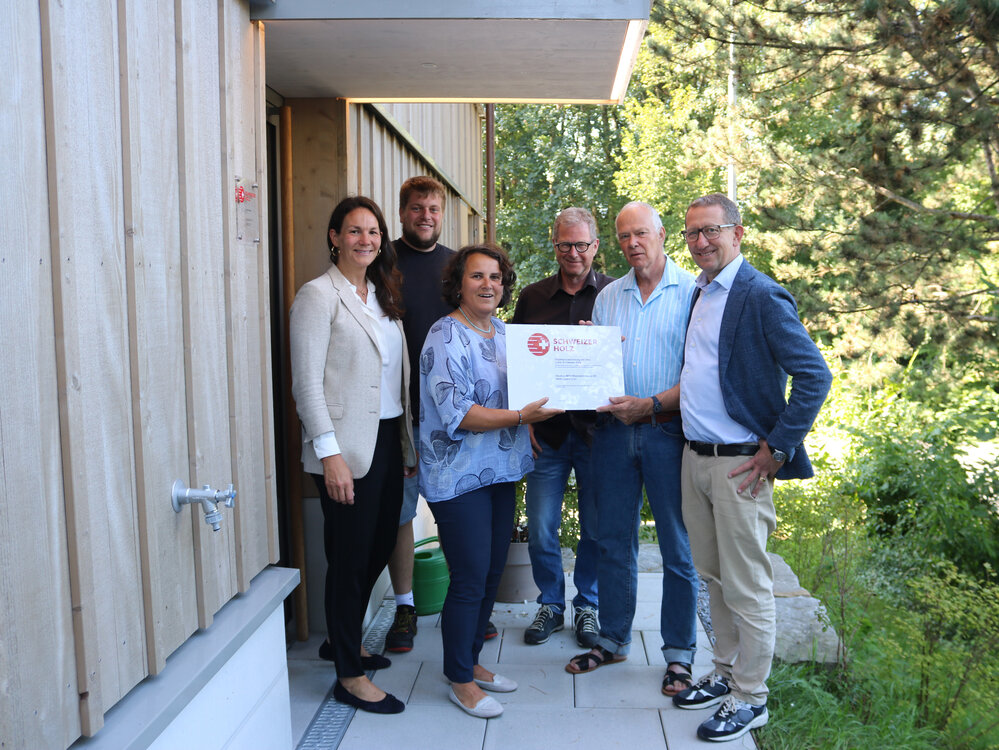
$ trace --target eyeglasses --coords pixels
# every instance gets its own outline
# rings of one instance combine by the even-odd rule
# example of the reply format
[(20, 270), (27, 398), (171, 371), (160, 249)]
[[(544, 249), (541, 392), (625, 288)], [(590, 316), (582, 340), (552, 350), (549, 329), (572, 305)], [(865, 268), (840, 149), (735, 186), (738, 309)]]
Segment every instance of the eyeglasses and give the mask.
[(680, 230), (680, 235), (690, 244), (696, 242), (699, 234), (703, 233), (704, 237), (709, 240), (715, 239), (720, 236), (722, 229), (737, 226), (733, 223), (719, 225), (711, 225), (700, 228), (687, 231)]
[(577, 242), (573, 243), (569, 242), (561, 242), (559, 243), (555, 243), (555, 248), (559, 253), (566, 254), (575, 249), (577, 253), (582, 254), (586, 252), (590, 246), (594, 244), (593, 242)]

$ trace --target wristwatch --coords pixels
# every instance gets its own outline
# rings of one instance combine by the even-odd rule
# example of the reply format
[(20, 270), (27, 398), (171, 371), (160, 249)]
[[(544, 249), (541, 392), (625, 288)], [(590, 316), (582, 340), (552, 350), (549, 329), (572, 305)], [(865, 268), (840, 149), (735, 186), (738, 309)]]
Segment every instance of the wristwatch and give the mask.
[(652, 396), (653, 408), (653, 414), (659, 414), (663, 408), (661, 403), (655, 394)]
[(786, 463), (789, 457), (787, 453), (777, 448), (771, 446), (770, 448), (773, 460), (779, 463)]

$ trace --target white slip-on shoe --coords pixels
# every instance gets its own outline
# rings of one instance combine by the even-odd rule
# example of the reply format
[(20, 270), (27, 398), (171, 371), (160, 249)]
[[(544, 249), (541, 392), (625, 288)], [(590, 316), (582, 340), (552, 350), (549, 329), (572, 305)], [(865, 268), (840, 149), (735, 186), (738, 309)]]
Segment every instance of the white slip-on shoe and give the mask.
[(490, 682), (473, 678), (475, 683), (484, 690), (489, 691), (503, 693), (513, 692), (518, 688), (518, 684), (513, 680), (498, 674), (494, 674), (493, 681)]
[(457, 696), (452, 687), (449, 691), (449, 699), (466, 713), (474, 717), (487, 719), (501, 715), (503, 712), (503, 707), (494, 698), (487, 696), (483, 698), (472, 708), (465, 706)]

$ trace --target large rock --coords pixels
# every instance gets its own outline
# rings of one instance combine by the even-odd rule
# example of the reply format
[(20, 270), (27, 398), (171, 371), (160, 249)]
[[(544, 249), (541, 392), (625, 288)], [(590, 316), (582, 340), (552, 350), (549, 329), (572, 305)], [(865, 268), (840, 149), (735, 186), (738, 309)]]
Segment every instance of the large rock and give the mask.
[(839, 653), (840, 641), (821, 602), (800, 586), (799, 580), (790, 567), (779, 555), (768, 553), (773, 564), (777, 627), (775, 657), (787, 662), (814, 661), (828, 663), (836, 663)]
[[(838, 657), (840, 641), (836, 632), (830, 623), (825, 609), (821, 602), (802, 587), (798, 578), (781, 556), (768, 552), (773, 566), (777, 625), (775, 657), (787, 662), (815, 661), (825, 663), (835, 663)], [(657, 544), (640, 544), (638, 565), (639, 572), (651, 572), (663, 569)], [(705, 602), (699, 601), (698, 609), (706, 629), (713, 642), (713, 633), (710, 627), (710, 614)], [(702, 585), (701, 599), (706, 599), (706, 591)]]

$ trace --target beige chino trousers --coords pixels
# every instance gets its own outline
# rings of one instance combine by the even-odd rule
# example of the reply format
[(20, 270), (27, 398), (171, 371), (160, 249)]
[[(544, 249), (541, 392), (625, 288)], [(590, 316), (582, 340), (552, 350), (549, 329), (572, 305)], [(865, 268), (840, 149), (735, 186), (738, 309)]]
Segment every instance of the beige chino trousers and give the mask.
[(754, 499), (748, 489), (741, 494), (736, 491), (748, 474), (728, 479), (728, 473), (747, 461), (746, 456), (728, 457), (700, 456), (685, 445), (681, 469), (682, 512), (696, 569), (708, 584), (712, 625), (715, 637), (714, 662), (716, 672), (728, 680), (734, 697), (754, 705), (765, 705), (769, 691), (766, 685), (773, 659), (776, 629), (772, 566), (766, 552), (767, 539), (775, 527), (776, 516), (773, 501), (773, 482), (768, 482)]

